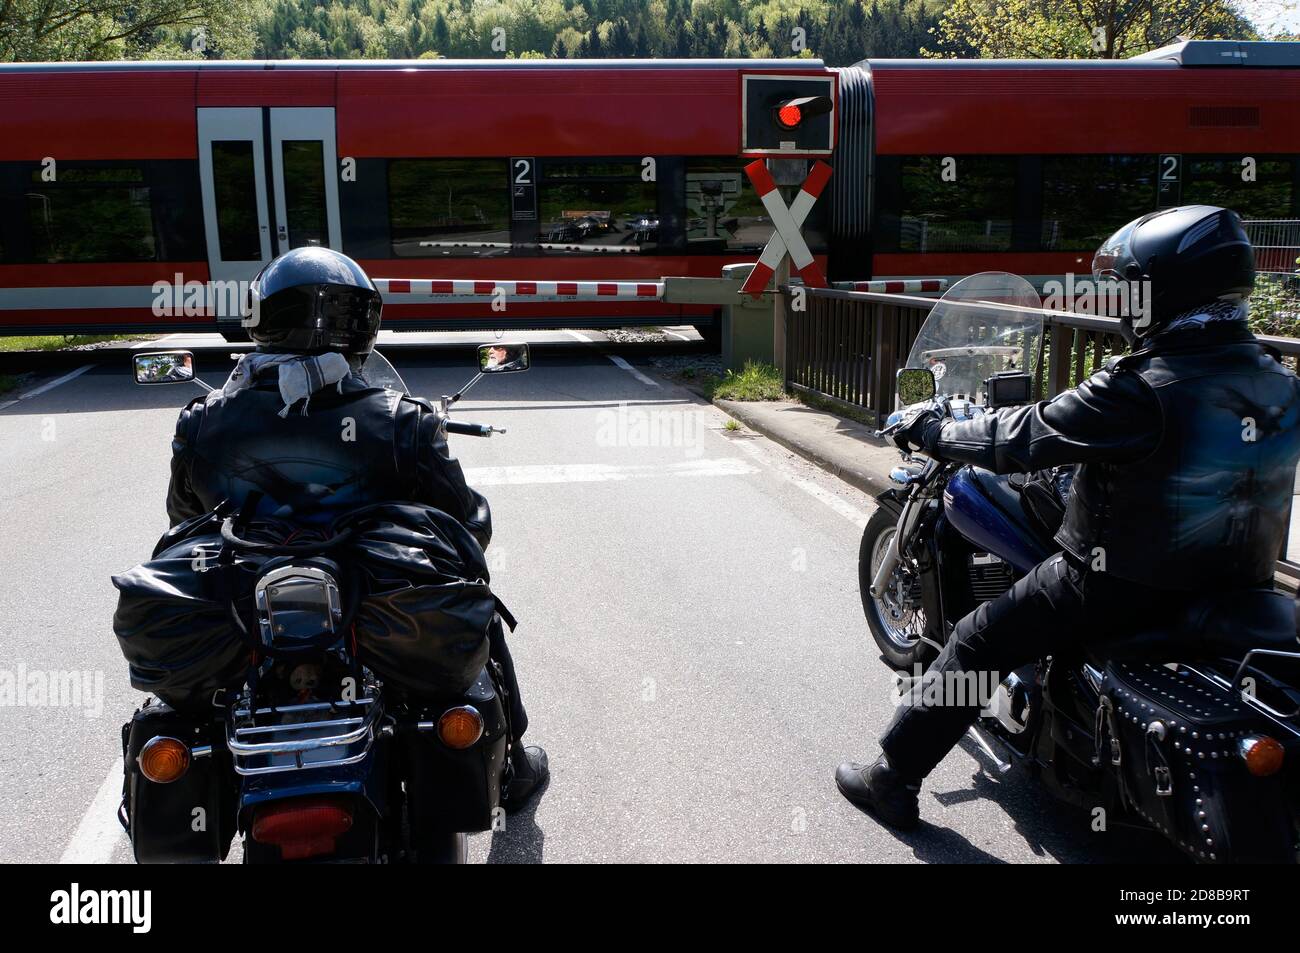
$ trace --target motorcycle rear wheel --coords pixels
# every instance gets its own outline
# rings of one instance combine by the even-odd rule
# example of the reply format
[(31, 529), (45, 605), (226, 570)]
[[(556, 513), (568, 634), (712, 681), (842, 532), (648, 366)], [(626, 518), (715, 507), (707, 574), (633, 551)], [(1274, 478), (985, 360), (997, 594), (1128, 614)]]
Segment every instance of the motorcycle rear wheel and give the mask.
[(928, 629), (925, 611), (921, 603), (922, 587), (931, 581), (917, 574), (910, 560), (903, 560), (888, 582), (880, 598), (874, 597), (869, 593), (873, 576), (894, 536), (900, 509), (889, 501), (881, 501), (865, 528), (859, 550), (859, 583), (861, 600), (868, 627), (885, 661), (893, 668), (911, 671), (916, 666), (927, 667), (937, 654), (934, 646), (920, 638)]

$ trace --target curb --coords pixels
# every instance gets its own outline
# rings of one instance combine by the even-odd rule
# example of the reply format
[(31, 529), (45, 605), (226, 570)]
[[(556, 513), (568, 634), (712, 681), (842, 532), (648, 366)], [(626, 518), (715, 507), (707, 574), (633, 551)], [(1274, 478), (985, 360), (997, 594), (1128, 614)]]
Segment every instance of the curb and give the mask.
[[(749, 410), (748, 402), (743, 402), (714, 399), (713, 404), (755, 432), (768, 438), (841, 480), (873, 498), (891, 487), (887, 473), (864, 465), (846, 464), (832, 460), (810, 443), (802, 440), (797, 436), (768, 426)], [(881, 441), (879, 445), (884, 448), (885, 443)]]

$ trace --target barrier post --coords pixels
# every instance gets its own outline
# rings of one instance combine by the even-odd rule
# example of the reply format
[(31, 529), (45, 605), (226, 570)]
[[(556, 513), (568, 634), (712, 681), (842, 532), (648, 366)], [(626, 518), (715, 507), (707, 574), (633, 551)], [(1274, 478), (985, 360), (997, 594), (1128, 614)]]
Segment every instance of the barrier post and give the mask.
[[(747, 361), (771, 364), (776, 363), (777, 353), (773, 300), (780, 301), (780, 293), (766, 293), (760, 297), (737, 293), (722, 307), (722, 356), (724, 368), (734, 371), (740, 371)], [(722, 270), (723, 279), (737, 282), (737, 288), (753, 268), (753, 263), (738, 263), (724, 266)]]

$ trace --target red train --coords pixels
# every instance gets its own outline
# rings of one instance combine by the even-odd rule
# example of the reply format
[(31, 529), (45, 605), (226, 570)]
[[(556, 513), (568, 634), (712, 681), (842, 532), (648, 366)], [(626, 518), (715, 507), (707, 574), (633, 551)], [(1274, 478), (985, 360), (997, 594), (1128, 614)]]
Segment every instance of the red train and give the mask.
[[(754, 260), (772, 230), (743, 170), (743, 75), (834, 79), (834, 176), (804, 229), (831, 279), (954, 276), (995, 268), (1039, 277), (1085, 271), (1098, 241), (1122, 222), (1158, 205), (1202, 201), (1236, 207), (1246, 218), (1300, 218), (1300, 60), (1293, 44), (1192, 42), (1128, 61), (872, 61), (835, 71), (815, 61), (498, 61), (16, 64), (0, 66), (0, 330), (5, 333), (212, 330), (238, 333), (237, 287), (274, 254), (310, 242), (343, 249), (379, 278), (635, 281), (670, 275), (716, 276), (724, 264)], [(712, 309), (642, 301), (508, 303), (507, 309), (406, 296), (392, 299), (385, 314), (397, 328), (539, 327), (711, 322)]]

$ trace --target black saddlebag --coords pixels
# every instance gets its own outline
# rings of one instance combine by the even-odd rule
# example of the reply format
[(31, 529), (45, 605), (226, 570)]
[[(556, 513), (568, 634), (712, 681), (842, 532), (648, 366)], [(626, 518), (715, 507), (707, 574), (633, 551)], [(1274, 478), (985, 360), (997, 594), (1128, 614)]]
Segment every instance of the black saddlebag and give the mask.
[(499, 609), (509, 617), (492, 592), (484, 552), (472, 535), (452, 516), (431, 507), (412, 504), (381, 504), (354, 511), (335, 524), (335, 530), (350, 529), (353, 534), (344, 552), (357, 577), (360, 601), (353, 622), (358, 658), (383, 678), (423, 697), (444, 697), (465, 693), (489, 659), (489, 632)]
[[(327, 528), (308, 528), (278, 519), (255, 519), (238, 527), (239, 538), (258, 544), (307, 546), (327, 540), (345, 540), (324, 550), (349, 574), (341, 580), (345, 613), (359, 659), (383, 678), (425, 697), (464, 693), (488, 659), (488, 632), (500, 605), (491, 591), (484, 552), (470, 533), (451, 516), (431, 507), (415, 504), (377, 504), (348, 512)], [(200, 714), (209, 707), (216, 690), (241, 684), (256, 648), (257, 619), (253, 601), (255, 583), (263, 571), (292, 557), (230, 547), (228, 568), (220, 564), (222, 514), (210, 513), (177, 526), (162, 537), (150, 561), (112, 578), (120, 594), (113, 627), (129, 666), (132, 685), (183, 711)], [(245, 636), (230, 609), (232, 598), (235, 605)]]
[(1110, 662), (1105, 671), (1097, 717), (1097, 746), (1099, 758), (1115, 767), (1127, 806), (1191, 856), (1204, 863), (1295, 862), (1295, 832), (1292, 828), (1282, 773), (1261, 779), (1250, 774), (1237, 749), (1242, 738), (1267, 727), (1263, 716), (1192, 668), (1143, 662)]
[[(400, 731), (402, 768), (406, 782), (412, 843), (417, 850), (433, 848), (445, 833), (486, 831), (500, 825), (500, 795), (504, 774), (508, 733), (507, 704), (496, 679), (484, 668), (467, 693), (442, 704), (430, 704), (417, 713), (424, 729), (411, 725)], [(483, 716), (484, 732), (478, 743), (464, 750), (452, 750), (441, 742), (432, 728), (449, 706), (472, 705)]]
[[(226, 858), (236, 827), (237, 793), (219, 722), (186, 716), (167, 705), (150, 699), (123, 727), (124, 774), (122, 815), (137, 863), (214, 863)], [(170, 737), (181, 741), (191, 748), (189, 767), (181, 777), (169, 783), (155, 783), (141, 773), (137, 759), (144, 746), (155, 737)]]
[[(112, 626), (128, 665), (132, 687), (153, 694), (175, 709), (195, 714), (206, 714), (216, 690), (241, 683), (252, 654), (231, 618), (228, 595), (232, 589), (251, 591), (267, 557), (257, 555), (238, 554), (229, 577), (217, 565), (223, 544), (219, 533), (221, 520), (216, 514), (205, 514), (171, 529), (160, 541), (151, 560), (111, 578), (120, 595)], [(285, 532), (288, 524), (263, 530), (265, 539)]]

